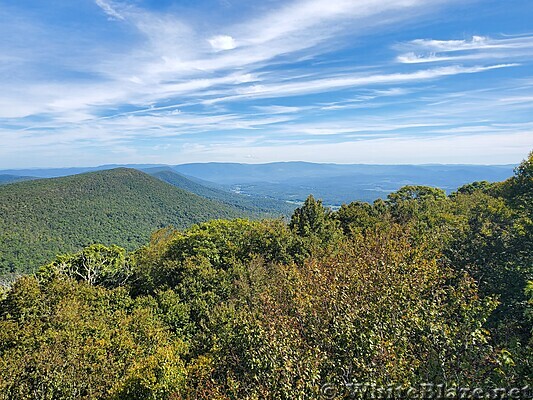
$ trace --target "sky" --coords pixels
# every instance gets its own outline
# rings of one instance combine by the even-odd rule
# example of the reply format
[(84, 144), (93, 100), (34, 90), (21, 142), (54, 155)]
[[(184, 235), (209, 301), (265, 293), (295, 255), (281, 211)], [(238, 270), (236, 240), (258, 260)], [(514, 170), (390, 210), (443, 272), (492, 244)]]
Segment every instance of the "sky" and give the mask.
[(255, 163), (298, 160), (317, 162), (389, 164), (518, 164), (533, 148), (533, 0), (123, 0), (0, 0), (0, 168), (88, 166), (115, 163), (150, 163), (175, 164), (210, 161)]

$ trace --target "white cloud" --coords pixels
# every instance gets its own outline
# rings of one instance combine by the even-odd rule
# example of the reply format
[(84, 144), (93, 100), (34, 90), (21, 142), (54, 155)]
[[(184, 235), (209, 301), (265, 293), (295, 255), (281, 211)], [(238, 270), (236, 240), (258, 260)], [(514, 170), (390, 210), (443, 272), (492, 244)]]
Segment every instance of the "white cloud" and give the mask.
[(255, 106), (254, 108), (263, 113), (270, 114), (287, 114), (300, 112), (304, 110), (310, 108), (308, 107), (302, 107), (284, 106), (274, 105), (270, 105), (268, 106)]
[[(351, 21), (402, 9), (406, 10), (425, 9), (441, 0), (363, 0), (356, 3), (350, 0), (301, 0), (286, 2), (280, 7), (242, 23), (221, 28), (236, 34), (232, 35), (214, 35), (207, 41), (201, 37), (204, 33), (198, 33), (193, 21), (186, 21), (173, 14), (148, 11), (118, 1), (104, 0), (95, 0), (96, 4), (110, 17), (128, 21), (130, 27), (136, 28), (146, 39), (135, 44), (130, 52), (100, 54), (89, 62), (83, 61), (83, 71), (101, 76), (105, 79), (90, 84), (65, 82), (55, 86), (47, 93), (38, 89), (49, 85), (28, 79), (26, 85), (15, 85), (16, 91), (20, 93), (13, 101), (20, 97), (20, 112), (13, 104), (9, 108), (9, 116), (66, 112), (89, 114), (93, 112), (97, 115), (101, 107), (115, 108), (127, 104), (148, 106), (170, 98), (194, 93), (199, 97), (204, 96), (209, 89), (218, 88), (224, 93), (262, 91), (261, 86), (248, 84), (262, 79), (253, 72), (259, 68), (268, 67), (272, 59), (282, 55), (286, 56), (302, 51), (326, 40), (335, 32), (355, 33), (366, 29), (365, 24), (338, 24), (334, 21)], [(24, 98), (32, 98), (32, 108), (22, 105)], [(10, 82), (3, 85), (4, 93), (9, 91)], [(406, 12), (400, 18), (409, 20), (410, 14)], [(40, 92), (36, 98), (31, 96), (36, 90)], [(292, 73), (284, 79), (293, 80)]]
[(402, 164), (454, 163), (463, 164), (501, 164), (516, 163), (525, 157), (533, 145), (533, 131), (516, 133), (510, 132), (491, 135), (447, 135), (436, 137), (427, 137), (403, 136), (332, 143), (301, 143), (287, 145), (284, 141), (278, 146), (254, 146), (231, 144), (212, 144), (193, 147), (183, 154), (183, 160), (193, 160), (199, 162), (217, 161), (250, 162), (255, 163), (294, 160), (302, 160), (314, 162), (330, 162), (334, 159), (338, 163)]
[(474, 36), (469, 40), (448, 40), (418, 39), (395, 46), (400, 50), (408, 51), (396, 57), (398, 62), (410, 64), (421, 63), (466, 60), (474, 60), (502, 58), (506, 58), (510, 60), (519, 60), (525, 57), (529, 57), (533, 55), (533, 36), (523, 36), (511, 38), (505, 38), (497, 39), (481, 36)]
[(208, 41), (214, 50), (217, 51), (230, 50), (234, 49), (238, 46), (237, 45), (234, 38), (230, 36), (226, 35), (218, 35), (209, 39)]
[[(334, 135), (357, 134), (358, 137), (371, 136), (376, 136), (375, 133), (391, 132), (400, 130), (439, 127), (445, 125), (444, 123), (414, 122), (400, 123), (392, 121), (387, 123), (385, 122), (380, 123), (355, 120), (347, 120), (340, 123), (331, 122), (325, 123), (317, 123), (311, 124), (307, 123), (299, 124), (293, 124), (287, 127), (283, 127), (279, 130), (286, 133), (312, 135)], [(360, 135), (365, 133), (373, 133), (370, 135)]]
[[(497, 39), (481, 36), (465, 40), (418, 39), (398, 46), (400, 62), (413, 65), (370, 65), (363, 44), (348, 47), (381, 30), (386, 24), (395, 30), (441, 3), (452, 3), (444, 0), (294, 0), (269, 2), (269, 7), (256, 8), (239, 23), (228, 24), (224, 21), (200, 21), (170, 12), (139, 9), (141, 2), (121, 2), (117, 0), (93, 0), (110, 18), (128, 21), (124, 24), (110, 23), (110, 28), (123, 30), (121, 41), (105, 47), (80, 37), (72, 41), (80, 47), (76, 58), (68, 51), (56, 52), (46, 70), (69, 71), (68, 78), (44, 79), (34, 73), (41, 65), (46, 48), (25, 52), (19, 68), (28, 68), (28, 79), (14, 81), (7, 78), (15, 68), (11, 62), (5, 62), (8, 72), (0, 74), (0, 115), (11, 130), (0, 130), (0, 159), (25, 149), (39, 155), (43, 148), (63, 149), (66, 144), (73, 146), (82, 161), (81, 148), (90, 145), (109, 153), (127, 146), (141, 148), (153, 138), (176, 156), (187, 143), (208, 142), (206, 157), (230, 157), (232, 152), (218, 149), (216, 145), (227, 146), (241, 155), (240, 145), (256, 146), (253, 138), (268, 137), (270, 143), (293, 140), (310, 145), (300, 152), (296, 147), (287, 149), (316, 162), (310, 151), (319, 151), (324, 160), (340, 161), (336, 154), (339, 145), (321, 148), (327, 134), (333, 140), (352, 134), (354, 138), (396, 135), (395, 130), (419, 130), (427, 128), (428, 135), (435, 133), (459, 134), (461, 130), (450, 126), (447, 116), (457, 117), (460, 123), (480, 124), (461, 132), (477, 133), (499, 121), (525, 118), (521, 113), (531, 106), (530, 90), (502, 93), (500, 99), (483, 97), (445, 98), (452, 88), (439, 84), (438, 79), (457, 75), (481, 73), (493, 69), (514, 67), (533, 51), (532, 36)], [(414, 94), (396, 100), (407, 118), (394, 120), (389, 109), (376, 110), (377, 120), (350, 117), (368, 114), (363, 108), (379, 106), (373, 98)], [(303, 70), (295, 66), (324, 54), (330, 60), (338, 49), (343, 49), (343, 60)], [(274, 146), (242, 151), (265, 160), (270, 156), (291, 157), (289, 153)], [(465, 64), (423, 69), (420, 63), (452, 62), (465, 59)], [(0, 62), (13, 59), (19, 54), (1, 51)], [(183, 156), (193, 161), (202, 159), (202, 154), (184, 152)], [(367, 145), (343, 144), (347, 148), (364, 152)], [(290, 96), (327, 93), (319, 97), (285, 99)], [(426, 94), (418, 93), (416, 85), (425, 83)], [(59, 36), (54, 40), (47, 39), (42, 43), (62, 43)], [(471, 120), (482, 117), (490, 121), (486, 123)], [(325, 117), (335, 122), (319, 123)], [(501, 117), (494, 112), (496, 108), (506, 116)], [(505, 131), (514, 135), (517, 127)], [(302, 124), (304, 118), (314, 122)], [(91, 77), (77, 80), (78, 75)], [(510, 58), (504, 62), (494, 58)]]
[(387, 84), (394, 84), (423, 81), (461, 74), (469, 74), (478, 73), (495, 69), (505, 68), (517, 66), (517, 64), (497, 64), (499, 65), (464, 67), (458, 66), (450, 66), (431, 69), (421, 70), (409, 73), (375, 74), (377, 75), (346, 75), (334, 78), (326, 78), (296, 82), (284, 83), (278, 83), (267, 85), (256, 85), (240, 88), (237, 94), (225, 97), (205, 100), (204, 104), (212, 104), (225, 101), (232, 101), (253, 98), (277, 98), (345, 89), (345, 88), (364, 87)]
[(113, 6), (111, 2), (104, 0), (95, 0), (96, 4), (110, 17), (121, 20), (124, 20), (125, 18), (121, 13), (117, 11), (117, 9)]
[(410, 45), (416, 47), (423, 48), (434, 51), (445, 52), (449, 52), (467, 50), (478, 49), (490, 47), (496, 47), (499, 45), (491, 44), (490, 40), (486, 37), (478, 36), (474, 36), (469, 40), (441, 40), (421, 39), (417, 39), (410, 42)]
[[(340, 30), (346, 29), (347, 25), (353, 26), (356, 20), (359, 30), (371, 25), (376, 26), (382, 21), (388, 22), (402, 14), (401, 19), (411, 18), (413, 13), (420, 12), (419, 7), (423, 6), (425, 10), (444, 1), (438, 0), (302, 0), (284, 2), (283, 6), (245, 24), (242, 28), (246, 41), (253, 44), (259, 44), (271, 42), (280, 39), (288, 40), (296, 38), (301, 41), (303, 46), (307, 41), (314, 44)], [(371, 18), (379, 15), (379, 18)]]
[(434, 54), (427, 55), (423, 55), (417, 54), (413, 52), (408, 52), (397, 57), (397, 61), (401, 63), (412, 64), (422, 63), (437, 62), (453, 60), (455, 57), (449, 57), (437, 56)]

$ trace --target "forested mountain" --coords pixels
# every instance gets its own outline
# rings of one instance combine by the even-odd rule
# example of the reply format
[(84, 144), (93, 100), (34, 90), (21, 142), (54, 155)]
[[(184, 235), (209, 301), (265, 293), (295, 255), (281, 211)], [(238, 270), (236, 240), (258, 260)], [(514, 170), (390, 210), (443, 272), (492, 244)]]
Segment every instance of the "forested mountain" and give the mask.
[(154, 229), (172, 225), (179, 228), (184, 228), (196, 223), (216, 218), (231, 218), (244, 215), (242, 211), (228, 205), (200, 197), (171, 185), (137, 170), (121, 168), (51, 179), (22, 182), (0, 186), (0, 273), (23, 271), (30, 271), (58, 253), (74, 251), (92, 243), (115, 244), (132, 249), (144, 243)]
[(145, 169), (144, 171), (157, 178), (170, 184), (198, 195), (202, 197), (218, 201), (225, 204), (232, 206), (247, 212), (251, 212), (268, 216), (290, 215), (296, 206), (285, 202), (266, 198), (255, 197), (236, 194), (228, 191), (206, 186), (192, 180), (174, 171), (168, 167), (160, 167), (158, 168)]
[[(531, 398), (527, 387), (533, 380), (533, 152), (516, 170), (514, 176), (500, 183), (474, 182), (463, 186), (450, 195), (438, 188), (408, 185), (373, 203), (352, 202), (333, 212), (311, 196), (293, 214), (288, 225), (281, 220), (250, 221), (245, 219), (208, 221), (185, 230), (163, 229), (156, 231), (145, 245), (130, 253), (119, 247), (95, 244), (77, 252), (53, 258), (35, 274), (21, 277), (0, 291), (0, 400), (56, 399), (75, 400), (273, 399), (420, 398)], [(79, 198), (84, 209), (95, 209), (94, 220), (128, 218), (133, 214), (120, 209), (133, 204), (114, 197), (118, 188), (138, 206), (149, 207), (136, 215), (141, 220), (144, 211), (156, 217), (149, 205), (174, 200), (166, 184), (135, 171), (120, 170), (67, 178), (67, 182), (85, 183), (72, 193), (64, 192), (66, 179), (15, 184), (4, 188), (31, 187), (25, 195), (39, 195), (43, 202), (31, 203), (21, 197), (9, 199), (23, 202), (19, 212), (27, 212), (30, 204), (44, 212), (55, 209), (48, 202), (68, 198), (61, 205), (69, 213)], [(101, 197), (101, 188), (115, 181), (112, 196)], [(185, 199), (200, 199), (171, 187)], [(140, 227), (130, 223), (124, 227), (131, 232)], [(30, 223), (40, 226), (36, 211)], [(109, 210), (102, 201), (120, 206)], [(158, 189), (151, 196), (145, 188)]]

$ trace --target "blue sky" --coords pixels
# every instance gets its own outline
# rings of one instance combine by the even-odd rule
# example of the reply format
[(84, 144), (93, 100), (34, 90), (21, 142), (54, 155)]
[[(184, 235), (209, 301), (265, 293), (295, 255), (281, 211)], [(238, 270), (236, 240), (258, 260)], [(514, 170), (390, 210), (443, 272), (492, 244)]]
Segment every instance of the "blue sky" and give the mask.
[(252, 163), (295, 160), (348, 163), (462, 163), (483, 164), (518, 163), (533, 147), (533, 2), (529, 0), (281, 0), (55, 0), (0, 0), (0, 168), (97, 165), (108, 163), (170, 163), (224, 161)]

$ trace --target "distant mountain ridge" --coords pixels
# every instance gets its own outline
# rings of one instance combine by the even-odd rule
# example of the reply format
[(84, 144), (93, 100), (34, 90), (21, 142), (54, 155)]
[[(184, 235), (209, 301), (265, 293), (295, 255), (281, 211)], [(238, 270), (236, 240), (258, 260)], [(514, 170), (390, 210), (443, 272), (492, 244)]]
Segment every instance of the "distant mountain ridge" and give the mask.
[[(194, 163), (175, 165), (149, 164), (134, 164), (125, 166), (145, 171), (156, 170), (171, 170), (180, 174), (189, 180), (204, 186), (203, 190), (197, 187), (197, 194), (203, 191), (207, 198), (225, 197), (229, 191), (255, 198), (300, 203), (310, 194), (323, 199), (325, 204), (335, 206), (357, 200), (370, 202), (409, 184), (441, 187), (448, 193), (469, 182), (485, 180), (494, 182), (504, 180), (512, 175), (515, 165), (453, 165), (440, 164), (418, 165), (327, 164), (303, 162), (279, 162), (263, 164), (222, 163)], [(116, 165), (106, 165), (97, 167), (56, 169), (38, 169), (6, 170), (0, 172), (13, 175), (28, 175), (44, 177), (68, 175), (87, 171), (108, 169)], [(217, 195), (204, 189), (209, 188), (227, 193)]]
[(456, 174), (465, 172), (469, 174), (480, 175), (489, 173), (496, 174), (503, 171), (504, 175), (511, 174), (515, 165), (475, 165), (445, 164), (411, 165), (349, 164), (325, 164), (302, 162), (281, 162), (277, 163), (257, 164), (222, 163), (195, 163), (172, 166), (178, 172), (210, 181), (214, 181), (223, 184), (231, 184), (247, 182), (266, 181), (277, 182), (297, 178), (343, 176), (363, 175), (368, 176), (401, 176), (410, 175), (414, 177), (423, 176), (429, 173), (438, 173), (451, 172)]
[(495, 182), (505, 180), (513, 174), (514, 165), (496, 165), (492, 166), (476, 165), (394, 165), (342, 164), (319, 164), (300, 162), (288, 162), (286, 163), (252, 164), (210, 163), (202, 164), (185, 164), (172, 167), (178, 172), (209, 181), (213, 181), (223, 185), (230, 190), (245, 194), (288, 201), (301, 202), (310, 194), (322, 199), (326, 205), (337, 206), (357, 200), (371, 202), (406, 185), (422, 185), (438, 187), (450, 192), (467, 183), (484, 180)]
[(37, 179), (37, 178), (30, 176), (24, 176), (5, 174), (0, 174), (0, 185), (13, 183), (23, 181)]
[(23, 271), (30, 271), (60, 253), (75, 251), (91, 243), (115, 244), (130, 249), (145, 244), (151, 232), (159, 228), (171, 225), (182, 229), (193, 224), (219, 218), (233, 218), (251, 215), (230, 205), (213, 200), (206, 199), (171, 185), (136, 169), (118, 168), (57, 178), (33, 180), (0, 186), (0, 273)]
[(146, 169), (145, 172), (172, 185), (208, 199), (215, 200), (246, 212), (261, 214), (266, 217), (277, 217), (281, 215), (290, 215), (293, 211), (295, 206), (285, 202), (264, 198), (241, 195), (196, 182), (183, 175), (178, 173), (169, 167), (157, 167), (150, 169)]
[(121, 168), (128, 168), (142, 170), (145, 168), (151, 168), (165, 165), (162, 164), (108, 164), (92, 167), (76, 167), (54, 168), (38, 168), (16, 169), (12, 169), (0, 170), (0, 174), (7, 174), (20, 176), (25, 175), (37, 178), (51, 178), (69, 176), (83, 173), (100, 171)]

